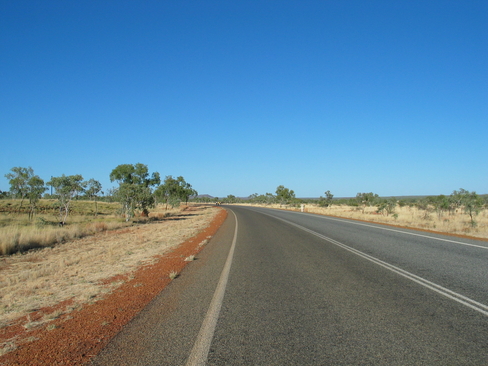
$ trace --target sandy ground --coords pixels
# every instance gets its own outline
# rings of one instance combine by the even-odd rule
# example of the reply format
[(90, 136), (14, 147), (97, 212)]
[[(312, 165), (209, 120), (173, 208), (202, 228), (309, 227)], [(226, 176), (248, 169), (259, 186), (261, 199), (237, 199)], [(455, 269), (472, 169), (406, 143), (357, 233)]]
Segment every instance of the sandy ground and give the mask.
[(82, 365), (99, 352), (120, 329), (152, 300), (172, 279), (173, 275), (179, 273), (202, 248), (218, 229), (227, 216), (226, 211), (218, 208), (192, 208), (166, 220), (101, 234), (60, 245), (55, 248), (29, 253), (23, 256), (3, 258), (0, 268), (2, 279), (0, 303), (2, 307), (0, 337), (3, 348), (0, 365)]

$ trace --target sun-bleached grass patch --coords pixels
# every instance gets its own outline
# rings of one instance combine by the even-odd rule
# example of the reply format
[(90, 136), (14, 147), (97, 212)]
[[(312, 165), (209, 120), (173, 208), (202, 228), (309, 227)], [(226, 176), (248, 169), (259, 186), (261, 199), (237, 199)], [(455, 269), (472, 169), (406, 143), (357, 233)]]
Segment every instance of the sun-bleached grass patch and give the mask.
[(12, 225), (0, 227), (0, 255), (6, 255), (18, 252), (24, 252), (28, 250), (52, 246), (71, 240), (80, 238), (101, 232), (127, 226), (129, 225), (119, 218), (114, 217), (103, 221), (92, 222), (87, 220), (61, 227), (50, 224), (36, 225)]
[[(219, 211), (212, 208), (200, 208), (191, 214), (178, 210), (172, 210), (169, 216), (163, 209), (159, 213), (167, 217), (163, 221), (149, 221), (145, 224), (122, 228), (112, 231), (102, 231), (92, 236), (69, 240), (62, 244), (20, 254), (0, 257), (0, 326), (4, 326), (13, 320), (39, 309), (55, 305), (67, 300), (72, 300), (72, 304), (62, 309), (60, 313), (52, 313), (44, 315), (42, 324), (31, 324), (27, 326), (38, 326), (49, 322), (53, 318), (74, 310), (82, 304), (96, 301), (125, 281), (129, 280), (136, 269), (143, 265), (153, 263), (156, 256), (164, 254), (190, 237), (195, 235), (209, 224)], [(117, 276), (120, 280), (107, 284), (104, 280)]]

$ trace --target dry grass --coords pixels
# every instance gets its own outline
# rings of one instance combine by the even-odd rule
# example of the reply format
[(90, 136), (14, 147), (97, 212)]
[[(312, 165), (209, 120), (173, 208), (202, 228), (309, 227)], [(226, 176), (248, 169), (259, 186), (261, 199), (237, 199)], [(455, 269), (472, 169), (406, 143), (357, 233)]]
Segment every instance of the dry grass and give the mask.
[(100, 215), (94, 216), (94, 202), (88, 201), (78, 201), (73, 204), (73, 210), (68, 219), (68, 225), (59, 227), (59, 213), (56, 208), (57, 200), (41, 200), (39, 212), (33, 219), (29, 220), (26, 207), (20, 208), (20, 200), (0, 200), (0, 255), (5, 255), (37, 248), (47, 247), (103, 231), (128, 226), (123, 219), (116, 215), (119, 205), (115, 203), (98, 203)]
[(100, 232), (127, 226), (129, 225), (122, 220), (114, 218), (109, 221), (88, 222), (59, 227), (50, 225), (36, 226), (37, 225), (25, 226), (13, 225), (0, 228), (0, 255), (6, 255), (18, 252), (24, 252), (31, 249), (48, 247), (71, 240), (80, 238)]
[[(445, 214), (439, 217), (435, 212), (427, 212), (414, 207), (405, 206), (403, 207), (396, 207), (395, 211), (396, 215), (389, 215), (377, 214), (377, 207), (367, 207), (364, 211), (360, 208), (346, 205), (333, 205), (330, 207), (320, 207), (317, 205), (305, 204), (305, 212), (355, 219), (373, 222), (392, 224), (405, 227), (423, 229), (452, 234), (465, 235), (481, 238), (488, 238), (488, 211), (484, 210), (474, 218), (477, 224), (474, 228), (471, 222), (469, 216), (460, 210), (456, 213), (452, 215)], [(277, 208), (285, 209), (295, 211), (300, 211), (300, 208), (276, 204), (274, 205), (261, 205), (262, 207)]]
[[(146, 224), (111, 231), (106, 231), (87, 237), (68, 241), (63, 244), (24, 253), (0, 257), (0, 326), (4, 326), (15, 319), (42, 308), (53, 306), (67, 300), (73, 300), (71, 305), (52, 314), (45, 314), (40, 323), (46, 323), (64, 313), (70, 312), (86, 302), (96, 301), (126, 279), (130, 278), (132, 272), (142, 265), (151, 263), (156, 255), (161, 255), (206, 227), (218, 211), (210, 208), (200, 208), (194, 211), (171, 210), (170, 215), (164, 210), (154, 212), (152, 216), (167, 217), (161, 221), (150, 221)], [(120, 278), (119, 282), (104, 286), (104, 279), (116, 277)], [(26, 326), (37, 326), (41, 324), (28, 324)]]

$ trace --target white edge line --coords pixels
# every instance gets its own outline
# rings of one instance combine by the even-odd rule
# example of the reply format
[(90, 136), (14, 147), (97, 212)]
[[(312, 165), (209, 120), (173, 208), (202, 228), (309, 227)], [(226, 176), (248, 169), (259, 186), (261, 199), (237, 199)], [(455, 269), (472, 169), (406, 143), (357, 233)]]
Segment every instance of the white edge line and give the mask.
[(302, 226), (281, 218), (274, 216), (277, 220), (278, 219), (316, 236), (344, 249), (345, 249), (370, 261), (387, 269), (415, 282), (440, 294), (468, 307), (488, 317), (488, 306), (478, 302), (463, 295), (457, 293), (425, 279), (381, 260), (358, 250), (350, 247), (333, 239), (327, 237), (319, 233), (313, 231)]
[[(367, 224), (365, 223), (355, 222), (355, 220), (349, 219), (351, 220), (346, 219), (332, 218), (326, 215), (326, 218), (331, 220), (338, 221), (342, 221), (346, 220), (351, 221), (352, 224), (358, 225), (365, 226), (378, 229), (383, 230), (396, 232), (409, 235), (427, 238), (441, 241), (453, 243), (468, 246), (480, 248), (488, 250), (488, 247), (486, 246), (479, 245), (466, 243), (458, 241), (440, 238), (432, 236), (408, 232), (401, 230), (387, 228), (374, 225)], [(378, 225), (382, 225), (379, 222)], [(439, 235), (443, 235), (440, 232)], [(414, 230), (416, 229), (411, 229)]]
[[(396, 229), (393, 229), (385, 227), (380, 223), (374, 224), (376, 225), (359, 222), (353, 219), (343, 218), (338, 218), (325, 215), (316, 214), (308, 213), (300, 213), (298, 214), (321, 218), (334, 221), (345, 221), (352, 224), (374, 228), (380, 230), (391, 231), (409, 235), (421, 237), (447, 242), (453, 243), (461, 245), (474, 247), (483, 249), (488, 250), (488, 246), (484, 246), (480, 245), (466, 243), (458, 241), (440, 238), (437, 237), (414, 233)], [(415, 230), (415, 228), (404, 228), (407, 230)], [(292, 211), (284, 211), (286, 212), (295, 213), (299, 213)], [(443, 235), (442, 233), (438, 233), (438, 235)], [(271, 216), (278, 217), (273, 215), (267, 214)], [(435, 235), (436, 233), (432, 233)]]
[(186, 366), (201, 366), (205, 365), (207, 359), (215, 329), (221, 308), (230, 271), (237, 239), (238, 225), (237, 217), (234, 212), (230, 210), (234, 215), (236, 223), (233, 241), (225, 264), (211, 302), (208, 310), (187, 361)]

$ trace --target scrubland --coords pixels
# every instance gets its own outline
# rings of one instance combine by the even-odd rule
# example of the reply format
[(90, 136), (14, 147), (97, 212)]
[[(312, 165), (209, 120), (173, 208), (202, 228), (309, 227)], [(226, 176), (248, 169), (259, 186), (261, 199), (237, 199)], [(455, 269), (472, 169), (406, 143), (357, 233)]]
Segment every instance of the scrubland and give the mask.
[[(116, 213), (117, 204), (108, 204), (105, 209), (99, 207), (101, 213), (95, 218), (92, 211), (87, 215), (82, 215), (83, 208), (75, 207), (73, 216), (68, 217), (68, 225), (61, 227), (53, 225), (53, 213), (39, 214), (33, 222), (25, 222), (25, 215), (4, 211), (1, 218), (0, 237), (3, 245), (8, 246), (13, 242), (17, 249), (23, 246), (37, 248), (0, 257), (0, 327), (7, 325), (16, 319), (39, 309), (56, 305), (65, 302), (67, 306), (45, 315), (41, 322), (47, 322), (75, 309), (87, 302), (95, 301), (122, 282), (130, 278), (132, 272), (143, 265), (151, 263), (156, 256), (164, 254), (188, 238), (193, 236), (209, 224), (218, 211), (211, 208), (184, 206), (175, 209), (165, 210), (163, 206), (155, 208), (148, 218), (137, 218), (131, 223), (125, 223)], [(41, 225), (35, 224), (42, 216), (46, 222)], [(118, 278), (116, 282), (105, 280), (109, 278)], [(27, 327), (38, 325), (33, 322), (25, 325)], [(12, 249), (2, 249), (6, 252)]]
[(127, 226), (124, 219), (117, 215), (118, 203), (97, 203), (97, 211), (94, 202), (84, 201), (74, 202), (68, 221), (68, 225), (59, 227), (59, 212), (56, 200), (41, 200), (37, 214), (30, 219), (28, 215), (28, 208), (21, 205), (20, 200), (0, 200), (0, 255), (6, 255), (31, 249), (48, 247), (95, 233)]
[[(394, 225), (404, 227), (435, 231), (449, 234), (470, 236), (478, 238), (488, 239), (488, 210), (483, 210), (475, 217), (476, 225), (473, 225), (469, 216), (461, 209), (451, 214), (446, 212), (439, 214), (432, 210), (423, 210), (413, 206), (396, 207), (394, 213), (387, 215), (379, 212), (376, 206), (366, 207), (356, 207), (342, 204), (325, 207), (321, 207), (315, 204), (305, 204), (304, 208), (304, 212), (361, 220)], [(249, 205), (290, 210), (300, 211), (300, 207), (296, 205), (290, 205), (270, 204), (266, 205), (256, 204)]]

